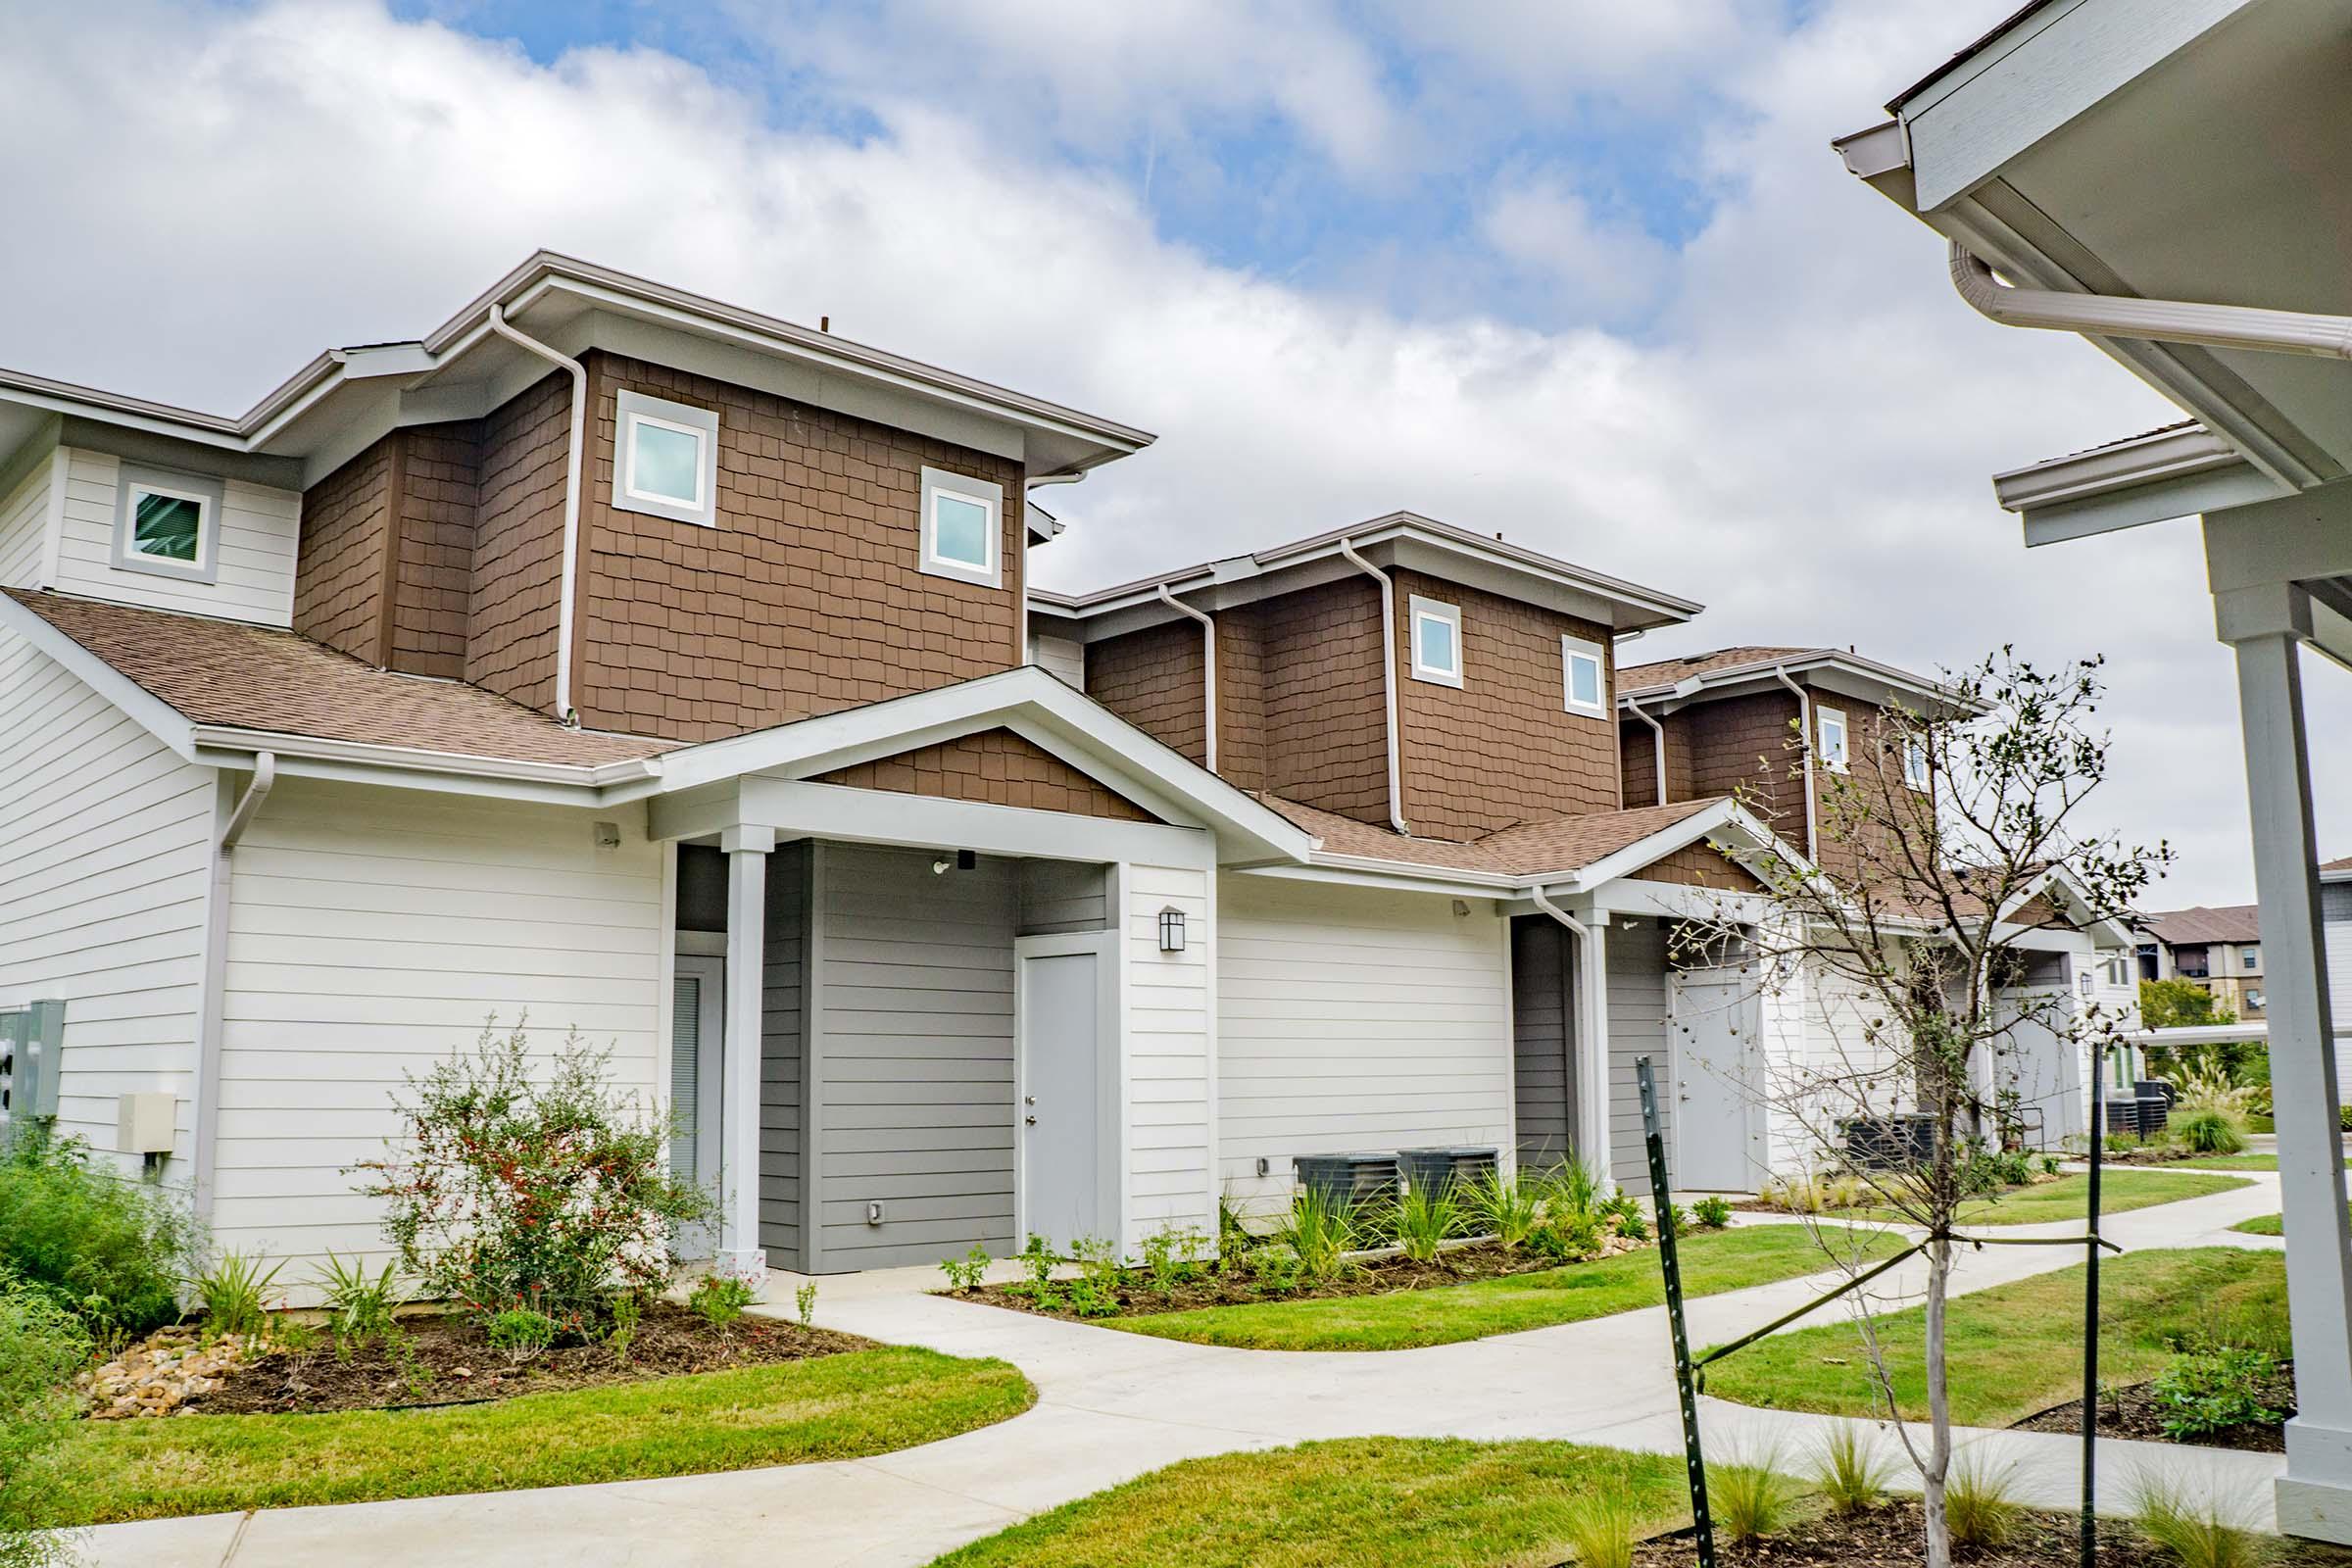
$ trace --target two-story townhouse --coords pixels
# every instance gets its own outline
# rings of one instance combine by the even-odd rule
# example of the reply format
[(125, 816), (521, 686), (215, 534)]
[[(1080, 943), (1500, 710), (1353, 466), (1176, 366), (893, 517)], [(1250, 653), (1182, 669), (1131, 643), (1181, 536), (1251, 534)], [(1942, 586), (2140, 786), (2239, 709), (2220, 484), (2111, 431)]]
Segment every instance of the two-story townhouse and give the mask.
[(1621, 810), (1612, 734), (1612, 637), (1688, 618), (1697, 606), (1411, 517), (1071, 603), (1027, 593), (1026, 551), (1054, 530), (1025, 494), (1138, 450), (1145, 432), (807, 328), (543, 253), (419, 340), (327, 352), (241, 417), (214, 416), (24, 375), (0, 375), (0, 1025), (13, 1041), (7, 1114), (42, 1116), (190, 1193), (220, 1244), (291, 1259), (379, 1250), (375, 1212), (344, 1173), (394, 1132), (393, 1093), (498, 1015), (546, 1046), (574, 1029), (678, 1121), (677, 1163), (720, 1196), (717, 1266), (836, 1271), (1094, 1234), (1130, 1248), (1164, 1224), (1213, 1229), (1218, 1199), (1273, 1200), (1306, 1152), (1470, 1143), (1635, 1172), (1631, 1060), (1667, 1052), (1662, 922), (1700, 896), (1741, 898), (1736, 856), (1773, 841), (1727, 799)]
[[(1833, 876), (1848, 881), (1862, 873), (1856, 846), (1824, 825), (1831, 776), (1868, 768), (1888, 786), (1928, 792), (1935, 782), (1924, 748), (1898, 737), (1888, 716), (1898, 710), (1934, 721), (1964, 721), (1983, 710), (1939, 681), (1842, 649), (1746, 645), (1630, 665), (1619, 671), (1619, 736), (1628, 805), (1658, 805), (1729, 794)], [(2088, 1048), (2043, 1026), (2053, 995), (2066, 995), (2072, 1015), (2097, 1004), (2110, 1019), (2134, 1006), (2125, 928), (2090, 917), (2078, 890), (2056, 878), (2005, 939), (2033, 960), (2006, 995), (2023, 1015), (1997, 1069), (2004, 1081), (1989, 1088), (2007, 1109), (2009, 1136), (2031, 1147), (2055, 1148), (2088, 1130)], [(1896, 1054), (1866, 1025), (1881, 1009), (1858, 983), (1825, 966), (1810, 966), (1785, 977), (1767, 1020), (1764, 1096), (1772, 1163), (1780, 1167), (1805, 1162), (1829, 1114), (1786, 1113), (1800, 1085), (1824, 1072), (1889, 1068)], [(1885, 1108), (1899, 1107), (1904, 1086), (1890, 1070), (1884, 1076)]]
[(2265, 1015), (2263, 956), (2258, 906), (2201, 906), (2144, 914), (2141, 918), (2148, 944), (2157, 949), (2159, 977), (2189, 980), (2212, 994), (2217, 1008), (2226, 1009), (2241, 1020), (2261, 1020)]

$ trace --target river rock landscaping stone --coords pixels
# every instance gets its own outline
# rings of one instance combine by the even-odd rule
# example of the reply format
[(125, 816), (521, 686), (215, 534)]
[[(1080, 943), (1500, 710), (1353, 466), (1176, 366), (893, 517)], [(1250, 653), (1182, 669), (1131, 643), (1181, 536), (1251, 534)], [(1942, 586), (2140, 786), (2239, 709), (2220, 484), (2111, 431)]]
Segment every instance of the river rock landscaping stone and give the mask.
[(225, 1380), (269, 1350), (250, 1337), (227, 1335), (205, 1338), (193, 1327), (172, 1327), (155, 1332), (100, 1366), (79, 1375), (76, 1385), (89, 1400), (88, 1415), (93, 1419), (123, 1419), (182, 1414), (189, 1400), (217, 1392)]

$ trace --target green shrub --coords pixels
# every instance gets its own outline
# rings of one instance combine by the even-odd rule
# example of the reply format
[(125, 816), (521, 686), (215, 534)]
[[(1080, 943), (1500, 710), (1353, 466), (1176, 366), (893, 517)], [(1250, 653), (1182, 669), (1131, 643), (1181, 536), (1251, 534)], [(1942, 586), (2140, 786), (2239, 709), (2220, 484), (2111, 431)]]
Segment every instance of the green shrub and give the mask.
[(197, 1301), (202, 1305), (206, 1330), (215, 1334), (248, 1336), (261, 1334), (268, 1326), (270, 1308), (269, 1290), (283, 1266), (282, 1261), (264, 1268), (262, 1256), (232, 1250), (224, 1252), (212, 1267), (188, 1281)]
[(2263, 1538), (2214, 1500), (2192, 1501), (2187, 1486), (2179, 1478), (2143, 1472), (2133, 1479), (2129, 1494), (2135, 1524), (2142, 1534), (2185, 1568), (2256, 1568), (2271, 1554)]
[(1392, 1214), (1396, 1239), (1406, 1256), (1415, 1261), (1430, 1261), (1437, 1256), (1442, 1243), (1455, 1232), (1461, 1213), (1450, 1192), (1443, 1187), (1435, 1192), (1416, 1184), (1401, 1191)]
[(1849, 1517), (1873, 1509), (1884, 1498), (1893, 1468), (1881, 1452), (1869, 1425), (1854, 1421), (1838, 1422), (1823, 1442), (1817, 1454), (1816, 1481), (1833, 1514)]
[(386, 1200), (385, 1229), (403, 1268), (429, 1291), (483, 1316), (526, 1301), (555, 1318), (566, 1332), (599, 1332), (617, 1289), (656, 1295), (669, 1284), (675, 1269), (669, 1250), (678, 1226), (707, 1218), (713, 1208), (707, 1195), (673, 1178), (669, 1169), (670, 1128), (611, 1084), (608, 1054), (588, 1050), (572, 1035), (551, 1056), (535, 1054), (520, 1023), (503, 1040), (486, 1027), (470, 1053), (460, 1052), (422, 1077), (409, 1075), (407, 1099), (395, 1098), (406, 1131), (400, 1149), (356, 1168), (375, 1178), (362, 1192)]
[(1591, 1493), (1572, 1501), (1562, 1520), (1562, 1534), (1578, 1568), (1632, 1568), (1639, 1521), (1629, 1498), (1621, 1492)]
[(1247, 1255), (1254, 1287), (1261, 1294), (1281, 1296), (1297, 1292), (1301, 1282), (1302, 1272), (1297, 1252), (1288, 1245), (1274, 1244), (1254, 1248)]
[(93, 1353), (92, 1339), (80, 1320), (46, 1290), (0, 1267), (0, 1568), (30, 1568), (72, 1560), (65, 1541), (30, 1524), (55, 1513), (54, 1481), (48, 1464), (76, 1405), (71, 1380)]
[(1778, 1452), (1768, 1452), (1755, 1462), (1723, 1464), (1709, 1468), (1707, 1497), (1714, 1520), (1730, 1544), (1740, 1544), (1774, 1533), (1787, 1523), (1798, 1492), (1792, 1480), (1778, 1470)]
[(731, 1275), (710, 1272), (700, 1279), (689, 1294), (688, 1306), (713, 1328), (724, 1328), (734, 1323), (757, 1298), (758, 1292), (749, 1282)]
[(2181, 1146), (2199, 1154), (2229, 1154), (2242, 1152), (2246, 1146), (2246, 1139), (2239, 1126), (2229, 1112), (2215, 1106), (2201, 1106), (2175, 1116), (2167, 1129)]
[(2013, 1532), (2020, 1512), (2015, 1497), (2015, 1473), (2012, 1465), (1991, 1463), (1973, 1453), (1961, 1455), (1947, 1474), (1945, 1496), (1947, 1526), (1954, 1544), (1971, 1547), (1993, 1547), (2004, 1544)]
[(1635, 1241), (1648, 1240), (1650, 1233), (1649, 1222), (1639, 1201), (1630, 1195), (1621, 1193), (1610, 1199), (1604, 1207), (1607, 1218), (1619, 1235)]
[(1079, 1266), (1079, 1275), (1062, 1286), (1068, 1308), (1080, 1317), (1108, 1317), (1120, 1312), (1120, 1294), (1125, 1275), (1113, 1243), (1100, 1238), (1077, 1238), (1071, 1244), (1071, 1257)]
[(2178, 1355), (2150, 1385), (2150, 1393), (2164, 1411), (2160, 1423), (2169, 1438), (2185, 1442), (2246, 1425), (2278, 1423), (2284, 1417), (2262, 1400), (2261, 1384), (2278, 1376), (2278, 1362), (2264, 1350), (2233, 1347)]
[(489, 1315), (485, 1323), (485, 1332), (492, 1348), (504, 1353), (514, 1363), (520, 1364), (542, 1353), (552, 1346), (558, 1331), (556, 1321), (544, 1313), (527, 1307), (512, 1307)]
[(1700, 1199), (1691, 1205), (1690, 1216), (1698, 1225), (1707, 1229), (1721, 1229), (1729, 1226), (1733, 1213), (1732, 1206), (1728, 1200), (1718, 1195), (1711, 1195)]
[(1203, 1271), (1200, 1253), (1206, 1244), (1206, 1238), (1197, 1227), (1166, 1225), (1147, 1236), (1142, 1245), (1146, 1270), (1154, 1289), (1163, 1297), (1171, 1297), (1179, 1286), (1197, 1280)]
[(949, 1279), (951, 1289), (960, 1294), (967, 1294), (979, 1288), (983, 1282), (992, 1261), (984, 1245), (976, 1244), (960, 1258), (947, 1258), (942, 1260), (939, 1266)]
[(56, 1139), (36, 1123), (20, 1128), (0, 1163), (0, 1264), (22, 1283), (80, 1317), (94, 1339), (107, 1344), (141, 1335), (178, 1317), (178, 1286), (195, 1261), (194, 1228), (186, 1213), (163, 1193), (91, 1164), (82, 1139)]
[(798, 1321), (805, 1330), (813, 1327), (813, 1314), (818, 1297), (819, 1287), (815, 1281), (809, 1280), (797, 1287), (795, 1294), (795, 1308)]
[(347, 1264), (331, 1251), (326, 1252), (323, 1270), (313, 1278), (339, 1352), (346, 1355), (354, 1348), (366, 1348), (393, 1332), (397, 1310), (407, 1298), (397, 1280), (396, 1265), (388, 1261), (378, 1275), (371, 1276), (357, 1262)]

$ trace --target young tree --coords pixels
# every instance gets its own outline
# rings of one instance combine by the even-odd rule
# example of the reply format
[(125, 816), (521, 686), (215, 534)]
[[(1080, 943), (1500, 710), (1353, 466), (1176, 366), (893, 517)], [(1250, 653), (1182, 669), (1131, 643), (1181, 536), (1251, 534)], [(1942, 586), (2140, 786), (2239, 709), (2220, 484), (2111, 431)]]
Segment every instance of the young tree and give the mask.
[[(2172, 852), (2125, 845), (2084, 825), (2084, 805), (2107, 775), (2107, 739), (2088, 727), (2101, 691), (2096, 660), (2045, 673), (2005, 649), (1945, 680), (1949, 698), (1937, 712), (1890, 705), (1855, 731), (1842, 768), (1805, 757), (1814, 737), (1798, 733), (1789, 777), (1816, 781), (1817, 845), (1814, 860), (1764, 864), (1765, 919), (1722, 913), (1684, 926), (1676, 946), (1680, 962), (1721, 961), (1735, 951), (1768, 988), (1808, 987), (1816, 1007), (1850, 1023), (1834, 1057), (1785, 1052), (1752, 1088), (1828, 1161), (1845, 1160), (1859, 1127), (1866, 1156), (1848, 1160), (1868, 1201), (1894, 1211), (1926, 1234), (1925, 1354), (1930, 1436), (1924, 1446), (1896, 1426), (1924, 1485), (1929, 1568), (1947, 1568), (1952, 1556), (1943, 1499), (1952, 1457), (1944, 1336), (1957, 1211), (1988, 1187), (1986, 1155), (2022, 1130), (2030, 1100), (2046, 1098), (2055, 1085), (2020, 1086), (2025, 1047), (2080, 1052), (2097, 1064), (2124, 1021), (2050, 980), (2051, 959), (2036, 935), (2124, 914)], [(1855, 1304), (1878, 1392), (1892, 1411), (1895, 1388), (1861, 1291)], [(1868, 1261), (1846, 1249), (1839, 1265), (1857, 1274)]]
[(2218, 1006), (2213, 993), (2187, 979), (2140, 980), (2138, 994), (2143, 1024), (2150, 1029), (2194, 1026), (2224, 1025), (2236, 1021), (2234, 1012)]

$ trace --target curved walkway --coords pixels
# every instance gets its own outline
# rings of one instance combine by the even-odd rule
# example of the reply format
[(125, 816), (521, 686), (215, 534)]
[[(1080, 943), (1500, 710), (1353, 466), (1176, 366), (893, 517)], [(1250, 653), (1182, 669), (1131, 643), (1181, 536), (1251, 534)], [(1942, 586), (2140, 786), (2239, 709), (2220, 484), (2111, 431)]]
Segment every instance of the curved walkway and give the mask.
[[(415, 1564), (586, 1568), (614, 1565), (907, 1568), (1025, 1516), (1185, 1458), (1337, 1437), (1372, 1435), (1562, 1439), (1672, 1453), (1682, 1447), (1662, 1308), (1453, 1345), (1379, 1353), (1267, 1352), (1189, 1345), (938, 1298), (935, 1268), (825, 1279), (816, 1319), (827, 1327), (1017, 1364), (1040, 1389), (1039, 1405), (1009, 1422), (877, 1458), (640, 1482), (105, 1526), (87, 1535), (84, 1555), (108, 1568), (284, 1568), (331, 1561), (339, 1568), (411, 1568)], [(2134, 1211), (2108, 1220), (2107, 1233), (2126, 1250), (2209, 1245), (2275, 1249), (2278, 1241), (2230, 1232), (2230, 1224), (2278, 1209), (2276, 1179), (2248, 1172), (2251, 1187)], [(1803, 1451), (1827, 1420), (1706, 1400), (1701, 1414), (1713, 1452)], [(1771, 1284), (1692, 1301), (1690, 1330), (1698, 1345), (1727, 1340), (1795, 1307), (1825, 1287), (1819, 1277)], [(1981, 1439), (2020, 1460), (2020, 1481), (2032, 1500), (2069, 1505), (2079, 1488), (2079, 1440), (2061, 1435), (1998, 1433)], [(1964, 1255), (1954, 1288), (1976, 1291), (2077, 1262), (2073, 1249), (1995, 1247)], [(2195, 1481), (2234, 1495), (2266, 1495), (2280, 1456), (2194, 1449)], [(2120, 1478), (2137, 1463), (2179, 1467), (2191, 1453), (2165, 1445), (2101, 1442), (2102, 1474)], [(1917, 1292), (1923, 1265), (1908, 1264), (1882, 1279), (1884, 1298)], [(2069, 1227), (2004, 1227), (2013, 1235), (2064, 1234)]]

